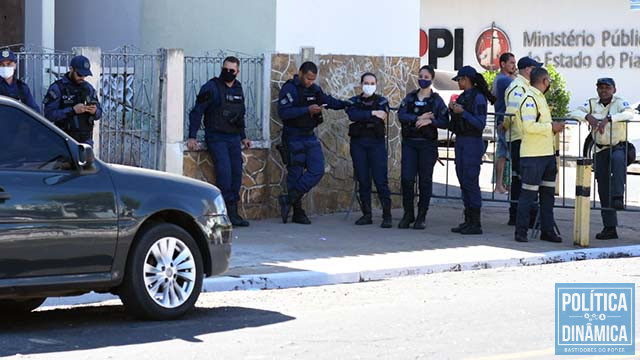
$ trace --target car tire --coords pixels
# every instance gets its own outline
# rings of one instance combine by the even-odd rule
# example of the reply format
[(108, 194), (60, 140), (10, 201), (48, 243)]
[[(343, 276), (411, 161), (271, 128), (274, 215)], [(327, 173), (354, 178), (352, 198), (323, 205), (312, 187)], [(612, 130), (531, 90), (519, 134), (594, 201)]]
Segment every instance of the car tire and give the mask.
[(201, 253), (196, 243), (189, 233), (176, 225), (164, 223), (152, 225), (142, 230), (136, 238), (128, 257), (126, 270), (119, 294), (128, 312), (139, 318), (154, 320), (168, 320), (177, 318), (192, 310), (201, 291), (204, 274)]
[(0, 313), (6, 316), (22, 314), (28, 313), (34, 310), (43, 304), (47, 297), (42, 297), (40, 298), (18, 299), (4, 299), (0, 300)]

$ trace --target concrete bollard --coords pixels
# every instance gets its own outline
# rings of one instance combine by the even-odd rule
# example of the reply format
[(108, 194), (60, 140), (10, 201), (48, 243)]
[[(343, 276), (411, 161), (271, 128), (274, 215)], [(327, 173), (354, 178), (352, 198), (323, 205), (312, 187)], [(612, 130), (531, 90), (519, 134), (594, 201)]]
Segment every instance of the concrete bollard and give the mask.
[(576, 196), (574, 218), (574, 244), (583, 247), (588, 247), (590, 238), (590, 210), (591, 178), (593, 160), (589, 158), (577, 158), (576, 177)]

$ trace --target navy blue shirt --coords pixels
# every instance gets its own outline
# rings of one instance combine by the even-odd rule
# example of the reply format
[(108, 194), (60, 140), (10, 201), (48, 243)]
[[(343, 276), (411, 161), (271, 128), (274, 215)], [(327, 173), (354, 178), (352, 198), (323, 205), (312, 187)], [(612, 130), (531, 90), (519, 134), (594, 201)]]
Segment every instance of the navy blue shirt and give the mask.
[[(363, 109), (356, 106), (350, 106), (345, 110), (350, 120), (354, 122), (373, 122), (380, 121), (380, 119), (372, 116), (372, 111), (376, 110), (381, 110), (389, 113), (390, 110), (388, 100), (382, 96), (378, 96), (377, 99), (374, 110), (368, 109), (370, 110)], [(350, 98), (350, 101), (355, 104), (359, 98), (366, 99), (371, 99), (369, 98), (365, 98), (361, 95)]]
[(34, 99), (27, 84), (23, 83), (20, 86), (18, 83), (19, 80), (14, 76), (11, 84), (7, 83), (7, 82), (4, 78), (0, 77), (0, 95), (4, 95), (20, 101), (40, 114), (40, 108)]
[[(449, 113), (448, 108), (443, 99), (438, 95), (434, 100), (432, 112), (435, 117), (432, 121), (433, 125), (439, 128), (448, 128), (449, 122)], [(408, 112), (407, 105), (413, 98), (418, 96), (417, 94), (418, 90), (416, 90), (414, 95), (411, 93), (404, 98), (398, 111), (398, 118), (400, 122), (408, 123), (412, 123), (415, 125), (418, 115)], [(434, 97), (435, 92), (430, 95)]]
[(475, 92), (475, 100), (473, 112), (470, 112), (465, 109), (462, 114), (462, 118), (468, 123), (477, 129), (484, 130), (486, 125), (487, 109), (487, 100), (485, 96), (479, 91), (473, 91), (470, 89), (464, 91), (459, 97), (457, 101), (459, 104), (463, 99), (465, 103), (472, 103), (470, 98)]
[[(60, 123), (71, 120), (74, 113), (73, 107), (65, 107), (61, 108), (61, 104), (63, 93), (60, 84), (61, 82), (64, 87), (77, 87), (84, 86), (88, 91), (88, 96), (97, 102), (97, 99), (96, 92), (92, 85), (85, 81), (78, 84), (72, 81), (69, 77), (69, 73), (67, 73), (59, 80), (55, 82), (49, 87), (44, 103), (44, 116), (49, 120), (55, 123)], [(93, 115), (94, 119), (95, 120), (101, 119), (102, 111), (101, 105), (97, 103), (97, 110), (95, 115)]]
[[(205, 114), (209, 114), (222, 105), (222, 95), (219, 91), (218, 88), (213, 79), (211, 79), (202, 86), (197, 97), (203, 97), (207, 100), (200, 102), (196, 100), (196, 103), (189, 113), (189, 138), (195, 139), (197, 137), (197, 133), (201, 126), (202, 119)], [(241, 85), (238, 80), (235, 80), (231, 88), (236, 89), (236, 91), (239, 87), (241, 92)], [(241, 139), (246, 139), (245, 129), (243, 127), (241, 134)]]
[[(494, 81), (493, 88), (493, 92), (497, 99), (494, 105), (495, 113), (505, 113), (506, 109), (505, 92), (508, 87), (513, 80), (513, 78), (500, 72), (496, 77)], [(496, 124), (499, 125), (503, 122), (504, 116), (498, 115), (496, 118)]]
[[(292, 81), (287, 82), (280, 90), (278, 102), (278, 116), (283, 120), (288, 120), (297, 118), (308, 114), (308, 106), (298, 106), (298, 87), (302, 85), (298, 75), (295, 75)], [(335, 98), (323, 92), (320, 86), (312, 84), (310, 90), (321, 94), (321, 104), (327, 104), (328, 109), (339, 110), (343, 109), (349, 104), (346, 102)], [(313, 127), (306, 129), (299, 129), (302, 131), (309, 131), (313, 129)], [(286, 124), (283, 127), (288, 128)]]

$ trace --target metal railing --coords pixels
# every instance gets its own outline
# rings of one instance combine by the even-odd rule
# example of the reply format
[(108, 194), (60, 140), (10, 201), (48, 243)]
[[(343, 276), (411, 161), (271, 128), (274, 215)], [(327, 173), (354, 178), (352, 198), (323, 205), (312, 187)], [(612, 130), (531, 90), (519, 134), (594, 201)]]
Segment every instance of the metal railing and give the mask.
[(25, 82), (29, 87), (32, 93), (34, 99), (43, 112), (42, 102), (50, 85), (64, 75), (68, 70), (68, 64), (74, 54), (70, 52), (63, 52), (47, 48), (18, 45), (12, 47), (15, 51), (17, 59), (16, 73), (17, 77)]
[[(245, 121), (247, 138), (254, 140), (264, 140), (263, 131), (264, 119), (263, 108), (264, 89), (263, 85), (264, 67), (264, 56), (252, 56), (233, 53), (240, 60), (239, 73), (238, 79), (242, 85), (245, 97), (246, 112)], [(188, 136), (189, 122), (189, 113), (193, 107), (200, 89), (207, 81), (220, 74), (224, 58), (228, 55), (224, 50), (213, 54), (208, 53), (203, 56), (185, 56), (184, 60), (185, 64), (185, 114), (184, 118), (185, 140)], [(202, 141), (204, 137), (204, 128), (201, 122), (197, 140)]]
[[(575, 208), (575, 171), (566, 171), (576, 167), (577, 159), (585, 157), (594, 157), (583, 141), (591, 131), (586, 128), (586, 124), (570, 118), (554, 118), (553, 121), (563, 121), (567, 127), (559, 136), (559, 146), (557, 154), (558, 162), (558, 182), (560, 186), (556, 188), (555, 208)], [(451, 199), (461, 199), (460, 188), (455, 175), (455, 152), (449, 145), (445, 149), (438, 147), (439, 157), (434, 169), (432, 198)], [(485, 181), (480, 183), (483, 201), (508, 203), (517, 201), (510, 198), (511, 193), (504, 195), (496, 195), (494, 181)], [(491, 142), (487, 147), (481, 168), (481, 177), (495, 176), (496, 154), (497, 143)], [(639, 174), (630, 174), (628, 167), (625, 173), (624, 211), (640, 212), (640, 197), (636, 192), (631, 206), (628, 194), (633, 193), (629, 187), (629, 176)], [(600, 204), (597, 189), (598, 185), (594, 175), (591, 196), (591, 210), (613, 210), (610, 208), (603, 208)], [(624, 121), (627, 137), (626, 141), (629, 142), (629, 126), (638, 126), (633, 132), (638, 138), (633, 140), (640, 142), (640, 121), (636, 120)], [(348, 216), (356, 201), (358, 192), (357, 181), (354, 180), (354, 192)], [(490, 117), (501, 116), (513, 116), (513, 114), (489, 113)], [(444, 143), (451, 144), (452, 133), (448, 130), (448, 137)], [(418, 182), (416, 180), (415, 197), (419, 196)], [(634, 177), (634, 181), (638, 181), (636, 186), (640, 186), (640, 177)], [(401, 192), (392, 191), (391, 195), (401, 196)], [(493, 127), (494, 138), (497, 139), (497, 128)], [(612, 203), (612, 194), (610, 190), (608, 204)], [(613, 179), (609, 176), (609, 190)], [(569, 140), (569, 138), (577, 135), (577, 139)], [(594, 169), (598, 166), (594, 158)], [(508, 153), (510, 153), (510, 143), (508, 143)], [(640, 163), (636, 161), (636, 166), (640, 167)], [(613, 151), (611, 148), (602, 151)], [(627, 156), (627, 150), (625, 150), (625, 160)], [(609, 170), (611, 174), (611, 161)], [(514, 169), (510, 169), (513, 174)]]
[(102, 118), (99, 122), (100, 128), (100, 158), (108, 162), (160, 170), (161, 166), (162, 139), (161, 134), (162, 127), (160, 114), (161, 104), (160, 96), (162, 83), (161, 65), (163, 54), (145, 54), (131, 47), (126, 46), (102, 54), (102, 72), (100, 80), (100, 92), (103, 110)]
[[(556, 189), (556, 208), (574, 208), (575, 190), (575, 171), (567, 173), (567, 169), (575, 168), (577, 159), (584, 157), (592, 157), (591, 152), (586, 151), (583, 141), (591, 131), (585, 128), (587, 125), (572, 118), (554, 118), (553, 121), (561, 121), (565, 123), (566, 130), (559, 134), (559, 146), (557, 150), (558, 166), (558, 176), (557, 183), (561, 184)], [(440, 158), (445, 168), (445, 175), (444, 190), (441, 186), (439, 194), (434, 186), (433, 198), (461, 199), (457, 193), (459, 186), (450, 184), (450, 162), (454, 161), (453, 152), (448, 146), (445, 151), (446, 155), (444, 159)], [(486, 167), (490, 166), (490, 174), (495, 177), (495, 167), (497, 159), (495, 155), (497, 144), (494, 142), (489, 145), (485, 154), (482, 167), (486, 172)], [(625, 211), (640, 212), (640, 198), (632, 202), (637, 203), (635, 207), (629, 206), (629, 169), (625, 173), (625, 186), (624, 197)], [(492, 181), (488, 196), (484, 190), (482, 201), (501, 202), (509, 203), (513, 201), (510, 196), (496, 195)], [(598, 185), (594, 176), (591, 197), (591, 208), (595, 210), (602, 210), (596, 189)], [(627, 142), (629, 133), (628, 127), (632, 124), (638, 124), (638, 138), (640, 142), (640, 120), (624, 121), (627, 131)], [(512, 116), (512, 114), (503, 114), (489, 113), (488, 116)], [(497, 140), (497, 128), (493, 127), (494, 136)], [(487, 189), (487, 183), (481, 183), (481, 188)], [(610, 205), (612, 193), (610, 190), (608, 202)], [(610, 177), (609, 189), (611, 189), (612, 178)], [(568, 140), (577, 134), (577, 139)], [(598, 166), (594, 158), (594, 169)], [(510, 153), (510, 143), (508, 143), (508, 153)], [(578, 147), (572, 150), (572, 145)], [(456, 194), (451, 191), (455, 188)], [(611, 165), (608, 172), (611, 173)], [(602, 151), (613, 151), (611, 149)], [(627, 154), (625, 149), (625, 160)], [(609, 211), (610, 208), (603, 208)]]

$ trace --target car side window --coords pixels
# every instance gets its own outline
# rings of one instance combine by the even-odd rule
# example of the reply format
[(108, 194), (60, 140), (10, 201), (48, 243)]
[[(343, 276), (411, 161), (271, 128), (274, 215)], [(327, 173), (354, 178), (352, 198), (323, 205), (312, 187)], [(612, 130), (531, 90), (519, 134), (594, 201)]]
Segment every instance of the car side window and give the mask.
[(73, 170), (73, 161), (65, 140), (59, 135), (27, 113), (15, 107), (0, 105), (0, 169), (47, 171)]

